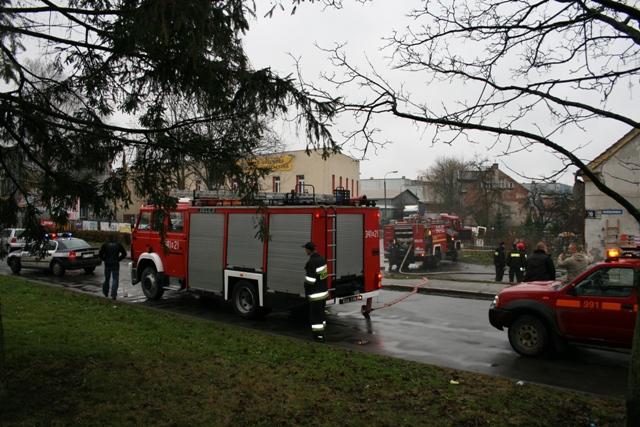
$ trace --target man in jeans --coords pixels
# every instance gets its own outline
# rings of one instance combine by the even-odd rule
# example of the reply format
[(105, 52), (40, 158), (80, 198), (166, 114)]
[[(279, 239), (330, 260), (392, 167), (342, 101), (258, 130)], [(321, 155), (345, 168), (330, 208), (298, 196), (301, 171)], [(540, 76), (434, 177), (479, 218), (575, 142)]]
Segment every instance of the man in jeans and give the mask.
[(111, 297), (114, 301), (116, 299), (119, 283), (119, 271), (120, 261), (126, 257), (127, 253), (124, 247), (115, 239), (115, 235), (109, 235), (109, 240), (102, 245), (99, 252), (99, 257), (104, 263), (104, 268), (105, 280), (103, 284), (103, 293), (105, 297), (109, 297), (109, 279), (112, 278)]

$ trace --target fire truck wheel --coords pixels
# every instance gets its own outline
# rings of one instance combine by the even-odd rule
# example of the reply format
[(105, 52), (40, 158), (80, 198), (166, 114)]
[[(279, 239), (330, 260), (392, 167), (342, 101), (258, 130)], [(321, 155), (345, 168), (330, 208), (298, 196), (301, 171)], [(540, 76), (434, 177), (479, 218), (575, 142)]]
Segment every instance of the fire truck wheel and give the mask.
[(148, 299), (155, 300), (160, 299), (164, 293), (164, 289), (158, 281), (157, 278), (157, 273), (154, 267), (146, 267), (143, 271), (141, 277), (141, 286), (144, 294)]
[(16, 258), (10, 258), (8, 262), (10, 268), (12, 272), (12, 273), (17, 274), (20, 272), (21, 268), (20, 260)]
[(232, 300), (233, 307), (236, 313), (245, 318), (258, 318), (263, 312), (259, 306), (259, 302), (257, 289), (255, 285), (246, 281), (240, 281), (235, 284), (233, 291)]
[(544, 323), (537, 317), (533, 315), (525, 314), (516, 318), (516, 319), (509, 328), (508, 333), (509, 341), (513, 349), (518, 353), (525, 356), (529, 356), (533, 357), (542, 355), (548, 349), (549, 339), (549, 333)]
[(60, 277), (64, 275), (65, 274), (65, 270), (63, 266), (57, 261), (53, 261), (51, 264), (50, 269), (54, 276)]

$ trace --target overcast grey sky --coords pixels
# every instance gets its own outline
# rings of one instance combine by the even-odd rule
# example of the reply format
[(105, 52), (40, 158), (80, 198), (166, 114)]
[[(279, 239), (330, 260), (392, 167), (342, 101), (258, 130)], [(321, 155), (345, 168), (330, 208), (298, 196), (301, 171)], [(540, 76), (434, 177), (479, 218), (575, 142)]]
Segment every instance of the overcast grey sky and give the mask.
[[(270, 67), (283, 76), (295, 72), (294, 62), (289, 55), (300, 57), (305, 80), (318, 81), (321, 72), (332, 72), (326, 53), (319, 51), (314, 44), (329, 47), (336, 42), (348, 42), (345, 50), (352, 62), (366, 68), (366, 57), (397, 86), (403, 84), (416, 94), (427, 93), (435, 102), (461, 93), (466, 89), (459, 87), (428, 87), (420, 75), (386, 71), (388, 62), (380, 48), (384, 43), (380, 40), (394, 29), (401, 30), (410, 22), (406, 15), (408, 11), (422, 2), (413, 0), (391, 1), (375, 0), (365, 5), (347, 1), (343, 10), (328, 9), (323, 11), (320, 6), (303, 3), (292, 16), (288, 11), (276, 13), (272, 18), (263, 18), (267, 1), (259, 8), (257, 17), (245, 39), (245, 45), (253, 66), (257, 68)], [(413, 126), (411, 122), (386, 116), (376, 118), (376, 126), (383, 130), (383, 138), (394, 142), (382, 148), (369, 151), (361, 164), (361, 178), (378, 177), (391, 170), (399, 170), (398, 176), (413, 178), (440, 156), (455, 156), (470, 160), (476, 156), (500, 163), (501, 168), (520, 181), (525, 181), (507, 169), (510, 168), (526, 176), (543, 176), (561, 167), (561, 161), (545, 147), (539, 146), (532, 150), (503, 156), (504, 145), (489, 150), (489, 144), (470, 145), (460, 142), (453, 145), (432, 144), (430, 130)], [(576, 153), (587, 162), (622, 137), (629, 129), (619, 124), (602, 121), (590, 124), (584, 132), (570, 131), (555, 139), (573, 150), (581, 147)], [(610, 98), (609, 105), (629, 115), (634, 111), (634, 88), (626, 88)], [(276, 128), (287, 145), (287, 149), (304, 148), (304, 138), (296, 136), (289, 125), (278, 124)], [(348, 154), (360, 159), (362, 153), (355, 147), (345, 147)], [(565, 173), (559, 180), (569, 184), (573, 182), (572, 168), (569, 173)], [(349, 130), (351, 123), (343, 119), (340, 124), (341, 130)]]

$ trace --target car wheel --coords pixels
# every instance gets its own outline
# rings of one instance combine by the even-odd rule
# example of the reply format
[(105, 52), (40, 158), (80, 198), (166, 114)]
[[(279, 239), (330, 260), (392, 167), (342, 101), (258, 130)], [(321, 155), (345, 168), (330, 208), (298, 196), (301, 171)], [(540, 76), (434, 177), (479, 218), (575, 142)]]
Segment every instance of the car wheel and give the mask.
[(53, 261), (50, 268), (54, 276), (61, 277), (65, 274), (65, 268), (57, 261)]
[(9, 266), (12, 272), (12, 273), (17, 274), (19, 273), (21, 269), (21, 265), (20, 260), (14, 257), (13, 257), (8, 260), (8, 262)]
[(94, 272), (95, 271), (95, 267), (85, 267), (84, 269), (85, 273), (90, 274)]
[(521, 355), (533, 357), (539, 356), (547, 350), (549, 343), (549, 333), (546, 326), (541, 319), (535, 316), (529, 314), (518, 316), (509, 328), (508, 333), (509, 341), (513, 349)]
[(161, 298), (164, 292), (164, 289), (158, 279), (158, 275), (154, 267), (146, 267), (143, 271), (141, 277), (141, 285), (144, 295), (149, 299), (153, 300), (157, 300)]
[(242, 317), (247, 318), (257, 318), (265, 315), (269, 312), (259, 306), (259, 299), (257, 289), (255, 285), (246, 281), (238, 281), (234, 287), (232, 297), (232, 304), (235, 312)]

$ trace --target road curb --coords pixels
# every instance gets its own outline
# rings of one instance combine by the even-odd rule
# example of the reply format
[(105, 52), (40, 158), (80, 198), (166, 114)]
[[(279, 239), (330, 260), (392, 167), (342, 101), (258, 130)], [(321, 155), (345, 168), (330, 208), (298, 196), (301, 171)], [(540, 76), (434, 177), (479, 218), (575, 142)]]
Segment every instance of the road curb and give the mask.
[[(477, 291), (457, 290), (442, 288), (420, 287), (418, 289), (418, 293), (429, 295), (436, 295), (483, 300), (493, 300), (496, 294), (494, 293), (481, 292)], [(395, 285), (383, 285), (382, 289), (394, 291), (402, 291), (407, 292), (412, 290), (412, 287), (403, 285)]]

